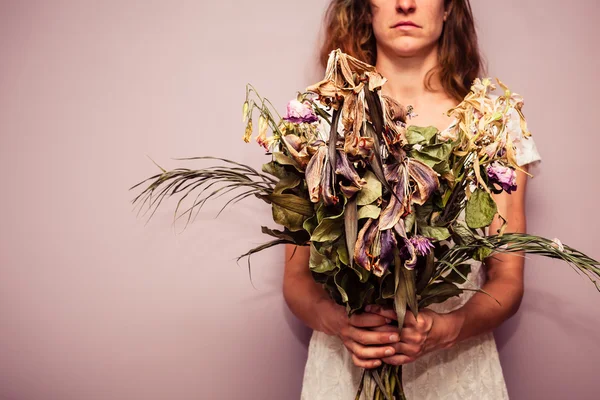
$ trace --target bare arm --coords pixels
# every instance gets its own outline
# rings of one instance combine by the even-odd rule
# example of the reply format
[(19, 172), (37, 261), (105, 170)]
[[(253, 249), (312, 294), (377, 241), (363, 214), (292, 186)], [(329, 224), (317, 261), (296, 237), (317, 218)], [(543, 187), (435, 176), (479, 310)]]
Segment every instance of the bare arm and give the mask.
[(325, 325), (321, 317), (322, 312), (324, 308), (333, 308), (335, 305), (321, 285), (314, 281), (308, 267), (310, 254), (309, 247), (305, 246), (298, 246), (287, 244), (285, 252), (285, 265), (283, 285), (283, 292), (284, 298), (289, 308), (295, 316), (302, 320), (307, 325), (314, 330), (321, 331), (332, 335), (331, 328)]
[[(450, 344), (493, 330), (517, 312), (521, 302), (524, 290), (524, 260), (522, 254), (497, 254), (485, 260), (485, 265), (487, 272), (487, 282), (481, 287), (501, 303), (499, 304), (493, 299), (483, 293), (477, 293), (461, 308), (446, 315), (455, 327), (454, 332), (455, 337), (450, 339)], [(499, 211), (507, 220), (506, 232), (526, 232), (525, 205), (525, 193), (527, 176), (521, 172), (517, 172), (517, 190), (509, 195), (505, 193), (495, 196)], [(501, 227), (501, 221), (497, 217), (489, 228), (490, 235), (494, 233)]]

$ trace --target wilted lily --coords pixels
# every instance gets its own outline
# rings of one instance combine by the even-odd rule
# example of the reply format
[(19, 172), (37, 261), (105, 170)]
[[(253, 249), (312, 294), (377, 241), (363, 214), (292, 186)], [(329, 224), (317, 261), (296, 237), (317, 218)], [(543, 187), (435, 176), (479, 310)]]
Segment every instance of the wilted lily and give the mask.
[(421, 205), (425, 203), (430, 196), (439, 188), (439, 180), (436, 172), (431, 168), (422, 162), (415, 159), (406, 157), (402, 163), (386, 165), (385, 174), (387, 180), (391, 183), (395, 195), (392, 195), (388, 204), (382, 212), (381, 219), (380, 230), (392, 229), (399, 221), (404, 216), (410, 212), (410, 206), (411, 202)]
[(359, 232), (353, 256), (356, 264), (369, 271), (373, 271), (374, 275), (381, 277), (389, 268), (394, 262), (394, 252), (398, 245), (394, 231), (390, 229), (391, 230), (379, 231), (379, 220), (369, 219)]
[(306, 168), (305, 175), (310, 198), (311, 202), (316, 203), (318, 202), (320, 198), (322, 177), (327, 156), (327, 146), (323, 145), (318, 147), (317, 151), (310, 160)]
[(306, 140), (294, 134), (285, 134), (281, 139), (289, 155), (298, 165), (301, 169), (305, 169), (311, 158), (308, 152)]
[(278, 138), (274, 136), (267, 137), (268, 125), (268, 120), (262, 114), (259, 118), (259, 133), (256, 138), (257, 143), (261, 146), (267, 151), (271, 151), (274, 144), (277, 142)]
[(316, 203), (322, 200), (327, 205), (333, 205), (338, 203), (339, 199), (335, 194), (335, 189), (333, 186), (333, 172), (328, 157), (328, 149), (324, 142), (320, 142), (321, 144), (318, 148), (308, 163), (305, 174), (308, 189), (311, 202)]
[(399, 235), (403, 242), (403, 246), (400, 249), (400, 256), (404, 263), (404, 267), (410, 270), (414, 269), (417, 263), (417, 252), (412, 242), (408, 239), (404, 223), (404, 220), (400, 220), (394, 227), (395, 232)]

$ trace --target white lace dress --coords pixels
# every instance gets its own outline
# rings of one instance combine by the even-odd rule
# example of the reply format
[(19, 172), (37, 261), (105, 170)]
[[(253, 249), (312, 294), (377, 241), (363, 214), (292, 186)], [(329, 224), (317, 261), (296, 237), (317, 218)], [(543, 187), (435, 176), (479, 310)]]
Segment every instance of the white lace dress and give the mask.
[[(435, 351), (427, 354), (414, 362), (403, 366), (403, 381), (406, 395), (408, 400), (500, 400), (509, 399), (494, 337), (491, 332), (461, 342), (449, 349)], [(351, 355), (337, 336), (330, 336), (322, 332), (314, 331), (310, 341), (304, 374), (301, 400), (354, 400), (362, 371), (352, 363)], [(530, 164), (541, 159), (532, 138), (524, 139), (520, 130), (518, 117), (515, 112), (508, 126), (516, 147), (518, 165)], [(466, 291), (461, 296), (451, 298), (443, 303), (427, 307), (439, 313), (446, 313), (461, 307), (476, 292)], [(480, 263), (474, 263), (468, 281), (462, 286), (469, 287), (481, 287), (486, 278), (485, 270)]]

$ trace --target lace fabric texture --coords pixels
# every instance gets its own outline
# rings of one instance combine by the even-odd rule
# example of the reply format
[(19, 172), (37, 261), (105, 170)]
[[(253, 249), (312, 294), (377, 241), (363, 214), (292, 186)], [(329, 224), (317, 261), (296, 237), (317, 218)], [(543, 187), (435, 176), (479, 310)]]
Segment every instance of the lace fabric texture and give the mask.
[[(487, 333), (461, 342), (450, 348), (429, 353), (414, 362), (403, 366), (403, 379), (406, 395), (409, 400), (502, 400), (509, 399), (495, 341), (492, 333)], [(310, 341), (304, 374), (301, 400), (354, 400), (363, 369), (354, 366), (351, 355), (337, 336), (330, 336), (322, 332), (314, 331)], [(542, 160), (532, 138), (524, 138), (519, 125), (518, 114), (514, 112), (507, 127), (515, 145), (518, 164), (523, 165), (532, 163)], [(460, 296), (451, 298), (443, 303), (431, 305), (427, 307), (439, 313), (447, 313), (464, 305), (475, 292), (467, 291)], [(485, 270), (481, 263), (474, 262), (468, 281), (461, 286), (468, 288), (480, 288), (485, 281)]]

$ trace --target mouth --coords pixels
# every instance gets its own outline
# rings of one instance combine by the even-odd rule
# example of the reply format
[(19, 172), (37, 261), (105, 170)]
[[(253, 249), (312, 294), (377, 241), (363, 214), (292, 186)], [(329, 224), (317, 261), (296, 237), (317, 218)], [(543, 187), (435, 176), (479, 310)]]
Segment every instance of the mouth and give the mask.
[(420, 26), (415, 23), (411, 21), (401, 21), (392, 26), (392, 28), (420, 28)]

